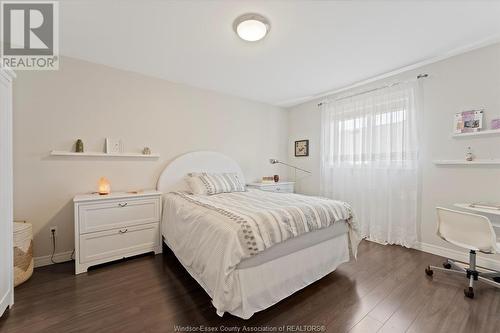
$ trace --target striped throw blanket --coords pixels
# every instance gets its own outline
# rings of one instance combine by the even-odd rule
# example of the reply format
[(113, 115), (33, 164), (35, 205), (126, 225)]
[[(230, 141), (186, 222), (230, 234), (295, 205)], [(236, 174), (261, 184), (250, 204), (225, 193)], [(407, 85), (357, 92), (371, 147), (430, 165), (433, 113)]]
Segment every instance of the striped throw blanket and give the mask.
[(349, 204), (339, 201), (324, 198), (285, 193), (276, 193), (257, 190), (249, 190), (245, 192), (237, 192), (212, 195), (191, 195), (180, 192), (172, 193), (195, 205), (212, 211), (225, 217), (227, 221), (231, 221), (238, 226), (238, 236), (241, 247), (245, 253), (244, 257), (249, 257), (257, 254), (274, 245), (291, 238), (296, 237), (308, 232), (329, 227), (337, 221), (344, 220), (348, 223), (349, 228), (350, 250), (355, 258), (360, 239), (359, 228), (353, 212)]

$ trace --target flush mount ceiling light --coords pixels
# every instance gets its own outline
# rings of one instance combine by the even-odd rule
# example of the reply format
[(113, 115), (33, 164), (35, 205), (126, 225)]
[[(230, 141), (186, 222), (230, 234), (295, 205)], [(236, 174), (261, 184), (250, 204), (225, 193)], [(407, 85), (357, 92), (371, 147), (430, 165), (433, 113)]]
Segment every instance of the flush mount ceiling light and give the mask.
[(234, 21), (233, 28), (239, 37), (243, 40), (253, 42), (258, 41), (262, 39), (266, 36), (270, 29), (270, 24), (268, 20), (264, 17), (258, 14), (245, 14), (240, 16)]

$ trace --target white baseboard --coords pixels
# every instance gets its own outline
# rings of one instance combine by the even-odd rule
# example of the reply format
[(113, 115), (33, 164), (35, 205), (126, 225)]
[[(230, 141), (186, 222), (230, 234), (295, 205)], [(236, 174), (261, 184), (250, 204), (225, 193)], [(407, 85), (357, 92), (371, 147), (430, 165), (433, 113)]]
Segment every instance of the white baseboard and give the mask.
[[(469, 258), (467, 251), (459, 251), (428, 243), (417, 242), (414, 247), (414, 249), (452, 259), (464, 262), (468, 262)], [(500, 271), (500, 260), (486, 257), (488, 255), (477, 255), (477, 263), (479, 266), (498, 271)], [(49, 255), (46, 256), (34, 257), (34, 267), (40, 267), (53, 264), (50, 259), (52, 257)], [(61, 262), (70, 260), (73, 253), (73, 251), (68, 251), (66, 252), (56, 253), (53, 259), (57, 262)]]
[[(451, 259), (460, 261), (468, 263), (469, 259), (469, 255), (467, 251), (459, 251), (452, 249), (432, 244), (419, 242), (413, 247), (416, 249), (425, 252), (437, 255)], [(478, 266), (497, 271), (500, 271), (500, 261), (492, 258), (487, 257), (487, 255), (478, 254), (477, 258), (476, 258)], [(490, 257), (494, 257), (491, 254)]]
[[(51, 260), (51, 255), (46, 255), (48, 256), (34, 257), (34, 267), (40, 267), (53, 264)], [(73, 253), (73, 251), (68, 251), (66, 252), (56, 253), (53, 258), (54, 261), (58, 262), (62, 262), (70, 260)]]

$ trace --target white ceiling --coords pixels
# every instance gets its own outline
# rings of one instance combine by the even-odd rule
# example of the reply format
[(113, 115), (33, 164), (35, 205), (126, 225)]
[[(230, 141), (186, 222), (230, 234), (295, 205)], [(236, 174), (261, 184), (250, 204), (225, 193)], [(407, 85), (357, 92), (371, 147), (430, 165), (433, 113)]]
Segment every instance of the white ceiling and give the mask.
[[(334, 90), (389, 71), (444, 54), (449, 51), (500, 35), (500, 1), (490, 1), (285, 1), (75, 1), (61, 1), (60, 16), (60, 48), (62, 54), (122, 69), (129, 70), (173, 81), (276, 105), (292, 105), (326, 91)], [(255, 12), (266, 16), (271, 22), (271, 33), (262, 42), (250, 43), (240, 40), (232, 30), (233, 19), (246, 12)]]

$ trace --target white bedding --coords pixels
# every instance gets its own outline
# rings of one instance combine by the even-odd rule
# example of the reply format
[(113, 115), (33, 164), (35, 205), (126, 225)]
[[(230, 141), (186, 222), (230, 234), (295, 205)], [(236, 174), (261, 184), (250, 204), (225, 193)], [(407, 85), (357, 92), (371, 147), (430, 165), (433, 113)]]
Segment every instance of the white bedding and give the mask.
[[(248, 283), (242, 287), (242, 279), (237, 270), (264, 267), (268, 262), (287, 255), (287, 251), (300, 252), (304, 255), (308, 253), (307, 249), (313, 244), (324, 244), (317, 249), (337, 249), (342, 240), (327, 245), (326, 240), (341, 235), (348, 241), (354, 255), (359, 241), (357, 227), (347, 204), (335, 202), (335, 215), (318, 213), (319, 207), (326, 204), (333, 205), (333, 201), (326, 202), (324, 198), (315, 198), (291, 194), (281, 194), (252, 190), (248, 192), (236, 194), (230, 193), (211, 196), (201, 196), (170, 193), (165, 195), (163, 215), (162, 230), (166, 242), (183, 265), (208, 293), (218, 313), (230, 312), (238, 315), (247, 301), (241, 298), (248, 292)], [(234, 222), (243, 217), (251, 222), (256, 240), (249, 248), (245, 248), (241, 224)], [(317, 260), (329, 261), (327, 265), (319, 264), (320, 273), (325, 275), (345, 259), (332, 260), (336, 255), (327, 253)], [(296, 208), (304, 205), (308, 210), (307, 217), (302, 213), (303, 225), (286, 215), (286, 209)], [(279, 226), (269, 226), (271, 217)], [(259, 229), (259, 224), (264, 230), (259, 230), (259, 237), (255, 230)], [(342, 259), (349, 250), (343, 249)], [(278, 211), (282, 216), (283, 221), (279, 220)], [(313, 263), (316, 258), (310, 258)], [(306, 278), (313, 280), (313, 276)], [(267, 221), (264, 215), (269, 216)]]

